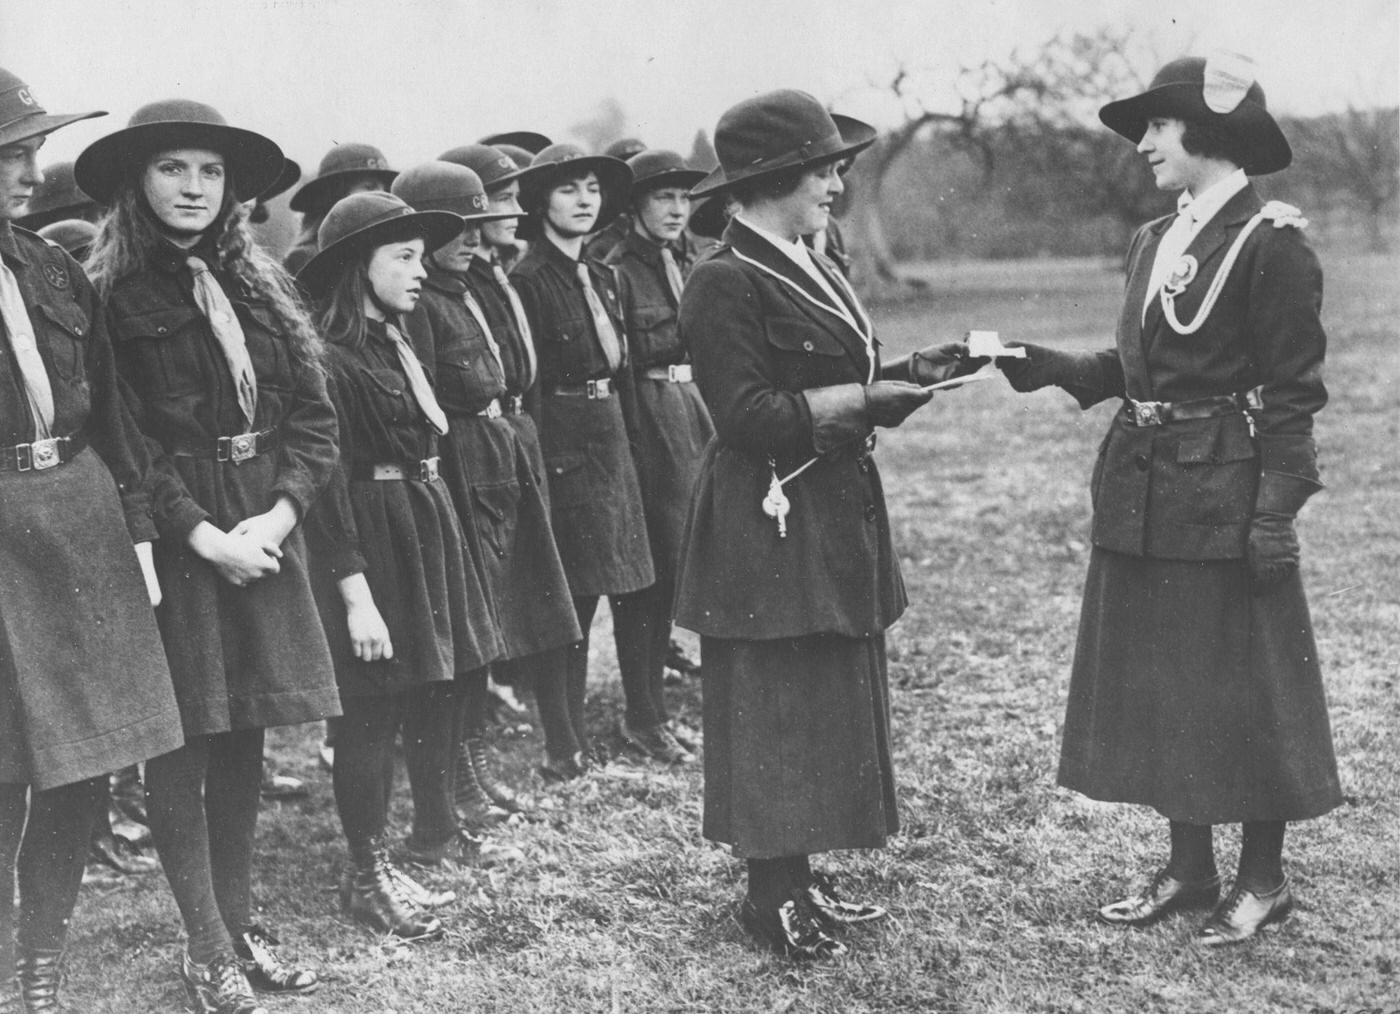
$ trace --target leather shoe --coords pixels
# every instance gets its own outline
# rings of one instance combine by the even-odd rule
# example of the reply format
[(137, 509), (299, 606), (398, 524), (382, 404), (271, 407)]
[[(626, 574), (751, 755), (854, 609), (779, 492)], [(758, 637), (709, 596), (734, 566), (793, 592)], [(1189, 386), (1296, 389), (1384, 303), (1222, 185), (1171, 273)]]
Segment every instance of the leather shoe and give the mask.
[(1218, 875), (1205, 879), (1187, 882), (1176, 879), (1165, 868), (1156, 874), (1150, 884), (1136, 895), (1105, 905), (1098, 909), (1097, 918), (1107, 924), (1141, 927), (1150, 925), (1173, 912), (1196, 908), (1209, 908), (1219, 900), (1221, 881)]
[(738, 921), (751, 936), (777, 954), (803, 960), (832, 960), (848, 953), (848, 948), (826, 932), (825, 923), (804, 894), (784, 901), (776, 910), (759, 908), (751, 899), (745, 898), (738, 913)]
[(843, 899), (837, 893), (834, 881), (829, 875), (814, 872), (812, 880), (805, 889), (807, 897), (820, 915), (830, 923), (840, 926), (874, 921), (885, 917), (888, 913), (885, 908), (873, 904)]
[(1264, 926), (1284, 920), (1292, 911), (1293, 901), (1289, 880), (1286, 876), (1282, 883), (1270, 893), (1258, 894), (1236, 884), (1228, 895), (1215, 909), (1198, 934), (1198, 941), (1205, 946), (1219, 946), (1238, 943), (1255, 936)]

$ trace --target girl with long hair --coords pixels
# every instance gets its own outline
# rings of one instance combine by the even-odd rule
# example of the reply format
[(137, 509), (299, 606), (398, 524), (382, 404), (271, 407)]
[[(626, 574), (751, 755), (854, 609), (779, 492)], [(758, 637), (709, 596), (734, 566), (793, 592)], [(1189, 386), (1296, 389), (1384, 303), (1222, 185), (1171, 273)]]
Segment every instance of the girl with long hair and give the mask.
[(166, 595), (158, 616), (184, 727), (185, 745), (146, 765), (149, 824), (189, 937), (180, 970), (195, 1010), (239, 1014), (262, 1011), (250, 989), (305, 994), (318, 985), (315, 971), (285, 964), (274, 949), (276, 935), (253, 920), (251, 870), (265, 727), (323, 719), (340, 711), (330, 660), (311, 590), (300, 523), (328, 477), (336, 455), (336, 425), (319, 362), (318, 341), (285, 273), (256, 247), (245, 224), (244, 201), (265, 189), (283, 169), (282, 151), (265, 136), (231, 126), (207, 104), (171, 99), (139, 108), (127, 127), (90, 145), (77, 159), (75, 174), (83, 190), (109, 207), (89, 261), (132, 410), (153, 458), (153, 515), (160, 535), (154, 562)]
[(404, 851), (421, 866), (481, 859), (480, 841), (462, 833), (452, 806), (454, 678), (481, 670), (499, 654), (489, 599), (473, 565), (450, 496), (439, 476), (438, 442), (449, 426), (424, 370), (401, 327), (422, 293), (424, 254), (461, 232), (461, 218), (441, 211), (416, 213), (394, 195), (362, 192), (343, 199), (328, 214), (319, 234), (320, 252), (299, 272), (298, 281), (319, 303), (319, 322), (327, 344), (328, 388), (341, 426), (341, 458), (327, 492), (312, 514), (316, 590), (333, 655), (345, 713), (338, 726), (334, 773), (335, 796), (352, 863), (341, 893), (346, 909), (381, 932), (409, 939), (439, 935), (443, 925), (426, 910), (452, 898), (425, 890), (389, 860), (385, 838), (393, 771), (393, 743), (402, 725), (415, 808), (414, 829)]

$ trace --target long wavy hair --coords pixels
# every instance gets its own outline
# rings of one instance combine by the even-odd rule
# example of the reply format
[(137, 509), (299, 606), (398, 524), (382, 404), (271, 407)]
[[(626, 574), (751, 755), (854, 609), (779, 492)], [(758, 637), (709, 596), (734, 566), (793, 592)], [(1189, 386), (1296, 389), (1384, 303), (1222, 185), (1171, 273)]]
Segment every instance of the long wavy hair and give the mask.
[(361, 348), (367, 339), (368, 319), (364, 309), (365, 299), (371, 290), (368, 274), (369, 251), (361, 251), (350, 256), (342, 268), (334, 285), (318, 305), (317, 323), (327, 343), (357, 349)]
[[(247, 224), (247, 210), (235, 197), (231, 179), (226, 176), (223, 203), (210, 229), (214, 238), (216, 264), (210, 266), (235, 278), (249, 296), (266, 301), (288, 340), (294, 363), (319, 369), (322, 346), (300, 294), (290, 275), (257, 245)], [(121, 279), (149, 269), (163, 236), (140, 184), (145, 163), (130, 170), (120, 185), (108, 211), (101, 221), (85, 267), (100, 296), (106, 301)]]

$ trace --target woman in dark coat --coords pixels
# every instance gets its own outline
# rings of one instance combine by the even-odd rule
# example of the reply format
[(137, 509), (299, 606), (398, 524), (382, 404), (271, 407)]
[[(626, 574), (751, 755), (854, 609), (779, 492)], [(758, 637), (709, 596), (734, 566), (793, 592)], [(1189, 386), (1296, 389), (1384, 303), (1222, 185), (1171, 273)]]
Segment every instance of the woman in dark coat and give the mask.
[[(451, 426), (443, 445), (443, 477), (451, 493), (469, 547), (482, 564), (502, 645), (502, 661), (547, 653), (559, 663), (540, 676), (556, 683), (548, 699), (562, 699), (563, 647), (579, 639), (579, 629), (550, 523), (542, 482), (530, 452), (507, 412), (507, 390), (506, 370), (509, 351), (498, 342), (484, 308), (469, 284), (468, 273), (476, 262), (483, 224), (519, 218), (519, 211), (491, 212), (483, 183), (474, 171), (458, 164), (438, 161), (409, 169), (396, 180), (392, 192), (417, 210), (448, 211), (464, 219), (461, 234), (426, 257), (424, 293), (408, 324), (423, 358), (434, 366), (435, 390)], [(459, 814), (469, 827), (480, 828), (505, 819), (510, 813), (487, 794), (466, 744), (483, 738), (487, 701), (487, 675), (484, 670), (456, 680), (460, 696), (455, 793)], [(512, 793), (503, 802), (520, 808)]]
[(499, 654), (489, 601), (463, 538), (448, 490), (439, 477), (438, 443), (449, 424), (400, 325), (418, 302), (426, 273), (421, 258), (461, 232), (461, 218), (443, 211), (416, 212), (390, 193), (360, 193), (345, 198), (328, 213), (320, 232), (320, 252), (299, 272), (298, 281), (320, 303), (320, 322), (328, 347), (329, 390), (342, 432), (340, 462), (310, 521), (316, 589), (331, 644), (345, 713), (338, 726), (334, 772), (336, 801), (349, 849), (352, 868), (341, 895), (349, 911), (382, 932), (405, 938), (436, 936), (441, 921), (421, 910), (434, 898), (389, 862), (384, 838), (392, 789), (393, 743), (403, 724), (415, 807), (414, 833), (405, 850), (425, 866), (472, 852), (477, 843), (463, 838), (452, 808), (453, 677), (478, 672)]
[(626, 381), (624, 332), (611, 271), (583, 256), (584, 239), (621, 209), (632, 179), (627, 164), (605, 156), (589, 156), (571, 144), (555, 144), (536, 155), (522, 184), (522, 206), (533, 215), (540, 234), (512, 273), (539, 355), (538, 424), (549, 484), (552, 525), (569, 584), (582, 636), (567, 649), (567, 722), (560, 728), (545, 717), (547, 761), (542, 770), (547, 779), (568, 779), (580, 775), (587, 763), (588, 739), (584, 721), (590, 627), (600, 595), (620, 596), (650, 586), (654, 578), (639, 485), (617, 390), (618, 381)]
[(265, 726), (303, 723), (339, 713), (339, 705), (328, 653), (308, 580), (300, 521), (326, 481), (336, 454), (336, 423), (325, 393), (317, 341), (286, 274), (257, 248), (247, 228), (242, 203), (268, 187), (284, 166), (280, 148), (262, 135), (227, 125), (215, 109), (197, 102), (173, 99), (139, 108), (126, 128), (93, 143), (78, 156), (74, 173), (85, 191), (110, 208), (88, 263), (115, 347), (117, 365), (154, 462), (156, 564), (166, 596), (158, 615), (184, 725), (186, 746), (146, 765), (151, 830), (190, 938), (180, 967), (193, 1003), (202, 1010), (255, 1010), (244, 974), (262, 991), (306, 992), (316, 987), (316, 973), (283, 965), (273, 949), (274, 935), (254, 922), (251, 904), (251, 868)]
[(638, 473), (656, 581), (651, 587), (613, 600), (614, 621), (620, 630), (636, 632), (619, 642), (636, 656), (619, 662), (627, 705), (622, 727), (625, 740), (652, 758), (667, 763), (691, 763), (695, 755), (675, 737), (664, 698), (664, 673), (669, 649), (676, 569), (690, 499), (705, 448), (715, 431), (693, 378), (691, 361), (678, 335), (677, 318), (683, 284), (699, 253), (693, 239), (686, 232), (690, 208), (688, 190), (707, 174), (689, 168), (676, 152), (648, 149), (628, 160), (634, 176), (628, 229), (607, 255), (606, 262), (615, 272), (627, 332), (632, 383), (624, 387), (624, 405)]
[[(1099, 451), (1092, 482), (1093, 543), (1070, 689), (1059, 781), (1095, 799), (1152, 805), (1170, 821), (1171, 858), (1142, 891), (1098, 910), (1103, 922), (1143, 926), (1175, 910), (1216, 907), (1199, 934), (1207, 946), (1241, 941), (1289, 914), (1293, 896), (1281, 864), (1285, 822), (1319, 817), (1341, 801), (1322, 682), (1298, 562), (1293, 517), (1319, 485), (1311, 420), (1328, 398), (1321, 377), (1326, 340), (1319, 318), (1323, 278), (1295, 208), (1262, 203), (1245, 176), (1286, 168), (1292, 155), (1248, 66), (1213, 60), (1179, 59), (1163, 68), (1145, 93), (1104, 106), (1099, 117), (1146, 156), (1161, 190), (1183, 191), (1178, 213), (1143, 225), (1129, 246), (1126, 294), (1114, 351), (1079, 353), (1029, 346), (1026, 361), (998, 360), (1018, 391), (1060, 385), (1086, 407), (1111, 396), (1125, 399)], [(1234, 887), (1223, 900), (1212, 847), (1212, 824), (1243, 822), (1243, 843)]]
[[(106, 799), (106, 772), (179, 747), (184, 737), (152, 606), (160, 600), (151, 547), (158, 534), (152, 522), (146, 447), (120, 396), (111, 346), (96, 294), (76, 262), (59, 247), (11, 224), (42, 180), (36, 157), (49, 132), (101, 113), (51, 114), (39, 106), (24, 83), (0, 68), (0, 446), (0, 818), (0, 1012), (57, 1010), (62, 956), (93, 826)], [(19, 894), (18, 935), (15, 917), (16, 886)]]
[(932, 396), (922, 387), (972, 366), (948, 345), (883, 365), (866, 312), (832, 264), (810, 253), (799, 237), (825, 227), (830, 202), (843, 189), (836, 166), (873, 142), (874, 129), (852, 120), (842, 132), (813, 96), (781, 90), (739, 103), (723, 115), (714, 134), (721, 165), (692, 194), (726, 191), (741, 205), (717, 253), (695, 266), (680, 302), (680, 338), (694, 359), (698, 383), (717, 430), (701, 464), (677, 577), (676, 621), (702, 635), (705, 784), (704, 834), (747, 860), (749, 881), (739, 920), (756, 938), (779, 952), (810, 958), (833, 958), (847, 950), (830, 932), (836, 925), (879, 918), (884, 909), (839, 899), (829, 879), (813, 872), (808, 857), (816, 851), (879, 847), (898, 825), (890, 749), (884, 633), (907, 605), (874, 458), (874, 426), (895, 426)]

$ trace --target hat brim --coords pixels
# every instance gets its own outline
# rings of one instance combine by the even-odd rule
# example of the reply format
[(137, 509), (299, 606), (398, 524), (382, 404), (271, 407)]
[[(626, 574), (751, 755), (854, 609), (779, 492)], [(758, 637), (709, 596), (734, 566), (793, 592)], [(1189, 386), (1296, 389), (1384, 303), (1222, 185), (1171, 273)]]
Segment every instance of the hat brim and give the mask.
[[(597, 175), (603, 195), (602, 206), (592, 231), (596, 232), (604, 228), (626, 209), (633, 182), (632, 172), (626, 163), (613, 157), (601, 155), (588, 155), (563, 161), (531, 166), (518, 177), (522, 190), (520, 202), (526, 208), (534, 208), (544, 193), (555, 186), (561, 179), (576, 178), (591, 172)], [(529, 215), (522, 222), (536, 219), (535, 231), (543, 227), (538, 221), (542, 216)]]
[(310, 179), (294, 194), (289, 203), (290, 209), (304, 214), (335, 203), (339, 196), (333, 200), (327, 196), (329, 191), (333, 189), (333, 184), (348, 176), (373, 176), (382, 182), (387, 190), (399, 174), (397, 170), (361, 168), (353, 168), (335, 171)]
[(407, 232), (420, 235), (424, 238), (425, 255), (439, 248), (460, 234), (463, 228), (462, 217), (450, 212), (430, 210), (413, 212), (372, 222), (341, 237), (333, 244), (318, 252), (296, 273), (296, 280), (313, 298), (320, 299), (330, 290), (347, 261), (366, 250), (375, 247), (383, 237)]
[(488, 135), (481, 139), (478, 143), (491, 146), (506, 144), (517, 146), (533, 154), (538, 154), (553, 143), (549, 137), (540, 133), (532, 131), (510, 131)]
[(1247, 98), (1229, 113), (1216, 113), (1207, 108), (1199, 82), (1172, 82), (1128, 98), (1108, 103), (1099, 110), (1099, 118), (1105, 126), (1136, 145), (1142, 140), (1149, 118), (1162, 117), (1219, 123), (1229, 132), (1242, 138), (1250, 150), (1249, 163), (1240, 167), (1249, 175), (1263, 175), (1279, 171), (1291, 164), (1292, 152), (1290, 145), (1274, 118), (1265, 108)]
[(697, 200), (686, 227), (696, 235), (715, 240), (720, 239), (728, 222), (728, 218), (724, 215), (725, 197), (718, 193)]
[(707, 177), (708, 173), (701, 170), (677, 169), (668, 169), (643, 178), (634, 178), (631, 189), (632, 194), (664, 188), (680, 188), (688, 191)]
[(186, 121), (160, 121), (129, 126), (94, 142), (81, 152), (75, 162), (74, 175), (79, 188), (101, 204), (110, 205), (121, 181), (131, 168), (159, 151), (184, 148), (213, 150), (223, 155), (234, 185), (234, 196), (241, 201), (251, 200), (276, 182), (283, 169), (285, 158), (280, 147), (270, 139), (253, 131), (228, 125)]
[(94, 202), (90, 200), (79, 203), (72, 203), (24, 215), (14, 220), (14, 224), (34, 232), (48, 225), (61, 221), (81, 218), (83, 214), (96, 206)]
[(789, 170), (850, 157), (869, 147), (878, 138), (878, 131), (872, 126), (847, 116), (833, 117), (838, 129), (839, 142), (820, 151), (798, 150), (763, 162), (755, 166), (741, 168), (728, 174), (722, 165), (710, 172), (689, 192), (692, 198), (704, 197), (725, 189), (739, 182), (758, 179)]
[(283, 168), (278, 177), (269, 187), (258, 195), (258, 199), (265, 203), (280, 195), (295, 186), (301, 177), (301, 169), (299, 164), (290, 158), (285, 158)]
[(9, 145), (31, 138), (46, 135), (72, 123), (108, 115), (105, 110), (73, 114), (37, 114), (23, 118), (0, 127), (0, 145)]

